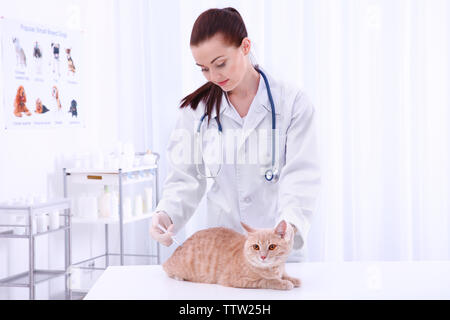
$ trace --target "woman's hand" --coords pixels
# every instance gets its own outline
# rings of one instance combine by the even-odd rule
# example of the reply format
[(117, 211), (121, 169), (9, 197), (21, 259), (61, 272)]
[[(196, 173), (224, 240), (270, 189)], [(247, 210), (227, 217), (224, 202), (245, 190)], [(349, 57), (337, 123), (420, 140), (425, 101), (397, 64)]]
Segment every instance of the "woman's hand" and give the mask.
[[(162, 211), (157, 211), (159, 212), (154, 213), (152, 217), (152, 226), (150, 229), (150, 234), (152, 238), (165, 246), (170, 246), (173, 242), (172, 237), (173, 235), (172, 231), (174, 226), (170, 218), (166, 212)], [(163, 232), (158, 226), (158, 223), (167, 230), (167, 233)]]

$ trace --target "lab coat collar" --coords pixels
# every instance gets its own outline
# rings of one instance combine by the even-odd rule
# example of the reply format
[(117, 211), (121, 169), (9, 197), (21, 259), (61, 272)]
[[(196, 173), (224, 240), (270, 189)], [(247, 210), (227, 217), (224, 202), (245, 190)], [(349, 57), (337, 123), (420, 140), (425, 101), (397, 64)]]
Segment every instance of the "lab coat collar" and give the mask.
[[(245, 142), (248, 138), (256, 129), (265, 118), (267, 117), (271, 118), (271, 108), (267, 88), (265, 84), (264, 78), (260, 74), (260, 80), (258, 90), (254, 100), (248, 112), (248, 115), (245, 122), (244, 122), (242, 134), (237, 146), (238, 150), (243, 146)], [(274, 80), (263, 70), (261, 70), (265, 73), (269, 83), (274, 101), (275, 107), (275, 115), (280, 114), (276, 104), (275, 95), (276, 87), (275, 89), (276, 84)]]
[[(257, 93), (255, 97), (255, 100), (252, 106), (256, 108), (255, 112), (262, 113), (262, 111), (266, 111), (271, 113), (271, 107), (267, 92), (267, 89), (263, 78), (260, 74), (260, 79)], [(280, 116), (280, 112), (276, 105), (274, 93), (276, 85), (275, 81), (262, 67), (258, 67), (263, 71), (267, 77), (271, 90), (274, 101), (275, 107), (275, 114)], [(224, 91), (222, 95), (222, 100), (220, 109), (220, 113), (221, 117), (228, 108), (232, 108), (232, 106), (228, 104), (226, 94)], [(214, 107), (211, 113), (211, 118), (217, 117), (217, 113)], [(253, 111), (249, 110), (249, 113)]]
[[(264, 78), (260, 74), (260, 82), (258, 92), (257, 91), (257, 96), (260, 102), (259, 105), (263, 107), (267, 112), (271, 113), (271, 108), (270, 101), (268, 96), (268, 92), (267, 88), (265, 84)], [(275, 93), (277, 85), (276, 81), (271, 77), (271, 75), (266, 72), (264, 68), (259, 67), (259, 68), (266, 76), (267, 77), (274, 101), (275, 107), (275, 113), (276, 115), (280, 115), (280, 111), (275, 100)]]
[[(241, 135), (238, 140), (237, 147), (238, 151), (242, 147), (247, 139), (251, 134), (266, 117), (270, 117), (271, 115), (270, 103), (267, 95), (267, 91), (265, 85), (263, 77), (260, 74), (260, 80), (258, 90), (253, 102), (252, 103), (249, 110), (245, 121), (243, 125)], [(267, 108), (267, 104), (269, 104), (269, 109)]]
[[(220, 108), (220, 112), (221, 118), (223, 114), (228, 106), (228, 104), (226, 100), (226, 93), (224, 92), (222, 92), (222, 99)], [(217, 115), (216, 108), (214, 107), (211, 112), (211, 119), (215, 118)]]

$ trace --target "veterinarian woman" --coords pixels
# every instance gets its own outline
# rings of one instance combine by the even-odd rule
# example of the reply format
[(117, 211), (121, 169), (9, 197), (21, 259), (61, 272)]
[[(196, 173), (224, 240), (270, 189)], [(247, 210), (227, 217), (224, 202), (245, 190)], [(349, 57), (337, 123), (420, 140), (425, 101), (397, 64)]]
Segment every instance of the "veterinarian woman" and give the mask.
[[(156, 208), (150, 233), (154, 239), (167, 246), (172, 244), (171, 236), (183, 227), (193, 214), (206, 191), (207, 195), (207, 214), (209, 227), (223, 226), (245, 234), (240, 221), (255, 228), (274, 228), (279, 221), (283, 219), (291, 224), (295, 233), (293, 249), (289, 261), (303, 261), (304, 247), (320, 186), (319, 160), (317, 155), (314, 123), (315, 115), (314, 108), (303, 92), (293, 86), (281, 82), (273, 78), (258, 65), (253, 65), (250, 58), (251, 41), (247, 36), (246, 27), (238, 11), (232, 8), (206, 10), (198, 17), (191, 33), (190, 46), (195, 61), (208, 82), (181, 101), (180, 114), (167, 150), (170, 161), (171, 170), (164, 182), (162, 196)], [(207, 179), (211, 179), (211, 186), (207, 191)], [(168, 232), (161, 231), (157, 224), (162, 225)]]

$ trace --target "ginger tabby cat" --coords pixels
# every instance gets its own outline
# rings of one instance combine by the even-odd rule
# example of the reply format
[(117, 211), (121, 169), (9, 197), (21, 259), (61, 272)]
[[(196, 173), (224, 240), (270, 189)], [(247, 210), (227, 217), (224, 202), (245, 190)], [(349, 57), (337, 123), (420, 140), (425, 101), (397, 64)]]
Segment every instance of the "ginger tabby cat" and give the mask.
[(247, 232), (247, 236), (226, 228), (221, 227), (205, 229), (197, 232), (184, 242), (182, 246), (178, 247), (172, 255), (162, 266), (169, 277), (179, 280), (216, 284), (232, 287), (247, 288), (259, 288), (287, 290), (300, 286), (301, 280), (288, 276), (285, 271), (284, 265), (292, 248), (295, 229), (283, 220), (273, 229), (254, 229), (241, 222), (242, 225)]

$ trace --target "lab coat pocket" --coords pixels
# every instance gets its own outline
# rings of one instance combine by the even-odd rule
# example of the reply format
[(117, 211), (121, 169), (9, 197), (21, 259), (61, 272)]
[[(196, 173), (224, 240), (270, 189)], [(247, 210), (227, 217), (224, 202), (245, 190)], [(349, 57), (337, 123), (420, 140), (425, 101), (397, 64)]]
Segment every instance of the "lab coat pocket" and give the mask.
[(275, 149), (276, 151), (276, 163), (277, 163), (280, 170), (282, 166), (284, 166), (286, 158), (286, 145), (287, 137), (286, 133), (280, 131), (277, 141), (278, 141), (278, 144)]
[(202, 142), (202, 149), (200, 150), (205, 166), (209, 172), (206, 172), (206, 174), (210, 174), (214, 176), (218, 176), (220, 172), (223, 161), (223, 139), (222, 134), (219, 134), (218, 130), (214, 128), (210, 128), (204, 132)]
[(275, 221), (277, 217), (278, 211), (278, 199), (279, 187), (279, 183), (269, 183), (265, 182), (262, 186), (261, 194), (262, 196), (261, 201), (264, 205), (263, 206), (265, 209), (267, 213), (269, 220)]
[(269, 169), (273, 169), (272, 166), (273, 166), (272, 161), (275, 161), (274, 168), (280, 168), (284, 165), (285, 161), (286, 141), (286, 133), (283, 132), (283, 130), (276, 129), (274, 133), (272, 133), (272, 130), (267, 130), (265, 135), (264, 132), (260, 133), (260, 137), (258, 149), (258, 160), (260, 168), (260, 174), (264, 179), (264, 173)]

